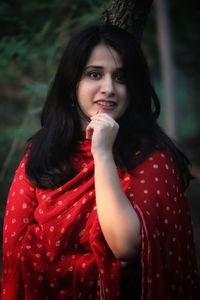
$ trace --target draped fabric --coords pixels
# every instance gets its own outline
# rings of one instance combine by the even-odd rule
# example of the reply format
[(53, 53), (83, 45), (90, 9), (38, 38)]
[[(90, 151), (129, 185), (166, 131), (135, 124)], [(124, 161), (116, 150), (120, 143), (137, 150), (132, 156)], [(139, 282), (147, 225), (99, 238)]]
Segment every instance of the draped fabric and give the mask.
[[(28, 153), (23, 158), (16, 172), (8, 197), (4, 223), (3, 252), (2, 300), (67, 300), (88, 299), (97, 300), (101, 299), (114, 300), (120, 298), (121, 268), (120, 261), (115, 258), (104, 238), (98, 220), (95, 200), (94, 177), (94, 164), (88, 139), (80, 142), (80, 148), (71, 161), (77, 171), (77, 175), (58, 189), (41, 189), (34, 186), (25, 175), (25, 167)], [(180, 299), (199, 299), (196, 262), (190, 216), (185, 195), (172, 158), (168, 152), (154, 151), (148, 158), (130, 173), (118, 169), (122, 187), (137, 213), (141, 223), (141, 235), (142, 239), (141, 252), (141, 265), (142, 273), (141, 277), (142, 291), (141, 299), (145, 300)]]

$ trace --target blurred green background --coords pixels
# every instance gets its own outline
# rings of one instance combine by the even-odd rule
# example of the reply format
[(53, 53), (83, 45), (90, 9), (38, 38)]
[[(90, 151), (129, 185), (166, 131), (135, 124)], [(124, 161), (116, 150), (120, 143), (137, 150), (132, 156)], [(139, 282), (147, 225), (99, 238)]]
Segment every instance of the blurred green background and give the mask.
[[(104, 0), (1, 0), (0, 5), (0, 181), (1, 185), (0, 192), (0, 222), (1, 234), (7, 193), (15, 170), (24, 152), (26, 141), (39, 127), (39, 118), (41, 109), (44, 102), (46, 93), (57, 66), (62, 50), (72, 34), (87, 24), (98, 20), (103, 10), (110, 7), (111, 1)], [(197, 248), (198, 260), (200, 262), (200, 101), (200, 77), (200, 35), (199, 31), (200, 25), (200, 4), (196, 1), (168, 0), (165, 15), (168, 21), (167, 29), (170, 36), (171, 56), (173, 65), (174, 101), (173, 106), (176, 113), (168, 111), (167, 114), (171, 116), (171, 122), (176, 123), (176, 139), (182, 150), (187, 154), (193, 165), (193, 173), (195, 177), (188, 191)], [(159, 121), (162, 127), (167, 130), (165, 121), (166, 117), (165, 105), (166, 97), (162, 77), (162, 65), (160, 61), (160, 51), (158, 31), (162, 26), (157, 20), (159, 12), (153, 5), (146, 24), (142, 44), (149, 65), (153, 83), (160, 98), (163, 107)], [(2, 245), (2, 233), (0, 239)]]

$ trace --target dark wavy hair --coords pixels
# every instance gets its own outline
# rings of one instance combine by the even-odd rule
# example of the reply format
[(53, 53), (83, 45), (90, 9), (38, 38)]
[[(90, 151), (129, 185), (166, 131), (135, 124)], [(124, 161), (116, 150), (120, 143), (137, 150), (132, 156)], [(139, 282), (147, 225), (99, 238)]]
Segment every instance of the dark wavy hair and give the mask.
[[(47, 97), (41, 116), (41, 128), (29, 141), (29, 145), (30, 151), (26, 167), (27, 176), (39, 187), (44, 188), (55, 188), (60, 186), (70, 179), (75, 175), (75, 171), (70, 164), (70, 158), (76, 150), (82, 135), (80, 119), (80, 108), (76, 96), (76, 91), (77, 85), (81, 78), (85, 66), (94, 47), (99, 44), (102, 43), (115, 49), (122, 58), (125, 80), (130, 101), (128, 108), (119, 121), (120, 129), (114, 147), (114, 155), (116, 164), (126, 170), (130, 170), (135, 168), (140, 163), (155, 149), (168, 149), (172, 152), (183, 180), (184, 186), (186, 187), (191, 176), (188, 167), (189, 163), (187, 159), (161, 129), (158, 125), (156, 121), (160, 113), (160, 106), (158, 98), (151, 84), (147, 64), (139, 45), (132, 35), (125, 31), (117, 27), (109, 25), (94, 25), (85, 29), (74, 37), (68, 44), (64, 52), (49, 91)], [(131, 159), (137, 150), (142, 150), (136, 159)]]

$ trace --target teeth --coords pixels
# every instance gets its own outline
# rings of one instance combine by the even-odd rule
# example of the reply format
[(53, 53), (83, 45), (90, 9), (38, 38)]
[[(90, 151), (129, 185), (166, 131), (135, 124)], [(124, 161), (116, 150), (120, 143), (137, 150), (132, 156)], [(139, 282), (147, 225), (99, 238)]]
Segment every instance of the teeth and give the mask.
[(112, 107), (116, 104), (114, 102), (108, 101), (97, 101), (97, 104), (109, 107)]

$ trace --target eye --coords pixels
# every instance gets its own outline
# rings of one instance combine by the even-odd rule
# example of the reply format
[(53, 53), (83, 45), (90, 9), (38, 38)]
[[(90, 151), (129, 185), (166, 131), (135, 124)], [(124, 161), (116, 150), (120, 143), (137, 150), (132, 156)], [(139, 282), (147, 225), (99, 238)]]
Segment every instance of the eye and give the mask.
[(94, 80), (96, 80), (101, 79), (102, 75), (101, 72), (94, 70), (90, 70), (92, 71), (87, 71), (85, 74), (86, 76)]
[(117, 82), (123, 84), (125, 84), (125, 80), (124, 73), (122, 71), (118, 71), (113, 74), (113, 79)]

